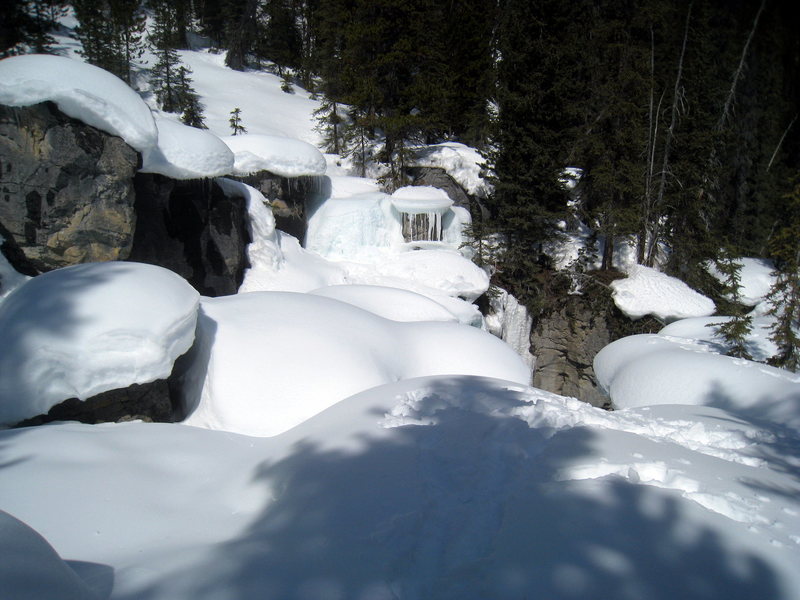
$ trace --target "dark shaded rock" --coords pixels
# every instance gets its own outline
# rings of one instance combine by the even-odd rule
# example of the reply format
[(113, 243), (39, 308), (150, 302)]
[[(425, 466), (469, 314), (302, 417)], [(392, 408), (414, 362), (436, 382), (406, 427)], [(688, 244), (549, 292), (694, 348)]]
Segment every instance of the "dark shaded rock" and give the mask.
[(235, 178), (260, 191), (263, 196), (270, 201), (277, 228), (303, 241), (305, 235), (307, 222), (307, 203), (310, 198), (324, 194), (330, 194), (330, 180), (324, 176), (307, 176), (292, 178), (279, 176), (267, 171), (262, 171), (254, 174)]
[(64, 115), (50, 102), (22, 108), (0, 106), (0, 233), (5, 239), (3, 252), (18, 271), (31, 275), (76, 263), (125, 259), (131, 247), (135, 225), (133, 176), (139, 161), (138, 154), (122, 140)]
[(90, 424), (105, 422), (117, 422), (137, 419), (150, 422), (173, 422), (173, 408), (167, 380), (158, 380), (147, 384), (135, 384), (126, 388), (108, 391), (92, 397), (84, 401), (74, 398), (68, 399), (52, 407), (46, 415), (40, 415), (19, 423), (16, 427), (33, 426), (55, 421), (77, 421)]
[(129, 260), (163, 266), (181, 275), (202, 294), (212, 296), (234, 294), (242, 282), (244, 271), (249, 265), (246, 255), (246, 247), (250, 240), (248, 228), (246, 202), (243, 198), (226, 196), (213, 180), (176, 181), (157, 174), (137, 173), (135, 179), (137, 225)]

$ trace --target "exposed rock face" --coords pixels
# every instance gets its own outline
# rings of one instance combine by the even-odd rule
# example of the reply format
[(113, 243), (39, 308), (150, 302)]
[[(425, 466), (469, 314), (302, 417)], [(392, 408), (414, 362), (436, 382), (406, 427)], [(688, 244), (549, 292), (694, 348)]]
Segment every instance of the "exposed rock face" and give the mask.
[(531, 336), (531, 344), (536, 360), (536, 369), (533, 380), (533, 386), (566, 396), (572, 396), (599, 407), (609, 407), (609, 398), (598, 389), (593, 366), (594, 356), (605, 346), (619, 338), (636, 333), (658, 331), (662, 325), (652, 319), (648, 318), (633, 322), (620, 312), (613, 303), (607, 290), (594, 288), (582, 295), (561, 295), (556, 306), (546, 311), (535, 320)]
[(249, 265), (246, 255), (246, 247), (250, 240), (248, 231), (246, 202), (243, 198), (226, 196), (215, 182), (208, 180), (177, 181), (155, 174), (138, 173), (135, 178), (137, 225), (129, 260), (163, 266), (181, 275), (203, 295), (216, 296), (236, 293), (242, 281), (244, 271)]
[(562, 307), (537, 320), (531, 336), (531, 342), (537, 361), (537, 367), (533, 380), (534, 386), (563, 395), (576, 397), (595, 406), (603, 406), (609, 401), (598, 389), (592, 365), (594, 357), (599, 350), (612, 341), (610, 327), (603, 313), (597, 314), (590, 309), (582, 296), (568, 296)]
[(135, 225), (133, 176), (138, 164), (138, 154), (123, 141), (64, 115), (51, 103), (42, 103), (31, 107), (15, 108), (0, 105), (0, 234), (5, 238), (4, 251), (18, 271), (34, 274), (73, 264), (126, 258), (131, 247)]

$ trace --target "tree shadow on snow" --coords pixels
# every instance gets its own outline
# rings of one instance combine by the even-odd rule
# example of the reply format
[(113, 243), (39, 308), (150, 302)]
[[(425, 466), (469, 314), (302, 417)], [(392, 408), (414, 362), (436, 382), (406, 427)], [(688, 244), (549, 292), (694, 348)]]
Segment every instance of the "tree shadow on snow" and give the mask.
[[(406, 425), (363, 443), (361, 450), (325, 450), (310, 443), (298, 443), (288, 458), (259, 466), (255, 481), (271, 489), (272, 499), (245, 534), (216, 548), (207, 564), (188, 570), (167, 582), (170, 590), (155, 587), (125, 598), (252, 599), (506, 599), (624, 599), (673, 600), (783, 598), (776, 574), (765, 561), (741, 547), (734, 548), (704, 520), (709, 513), (671, 491), (635, 485), (619, 478), (564, 482), (563, 470), (577, 458), (594, 456), (596, 437), (588, 428), (578, 427), (556, 431), (543, 427), (531, 428), (521, 419), (488, 410), (473, 413), (442, 401), (431, 426)], [(429, 397), (467, 397), (490, 406), (498, 397), (505, 406), (522, 403), (514, 392), (500, 391), (484, 379), (442, 381)]]

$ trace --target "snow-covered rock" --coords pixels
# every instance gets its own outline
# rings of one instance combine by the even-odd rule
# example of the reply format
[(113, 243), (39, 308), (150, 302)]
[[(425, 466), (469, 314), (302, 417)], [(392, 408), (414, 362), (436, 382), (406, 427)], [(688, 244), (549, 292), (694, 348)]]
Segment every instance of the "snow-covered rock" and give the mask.
[(223, 137), (222, 140), (235, 155), (234, 173), (238, 175), (246, 175), (265, 170), (284, 177), (316, 176), (325, 174), (327, 164), (324, 157), (317, 148), (306, 142), (291, 138), (253, 133)]
[(429, 186), (406, 186), (398, 189), (393, 192), (391, 196), (392, 205), (399, 212), (409, 214), (438, 213), (441, 214), (447, 212), (454, 203), (442, 189)]
[(197, 292), (179, 276), (163, 268), (137, 263), (108, 262), (77, 265), (39, 275), (18, 288), (0, 304), (0, 424), (10, 424), (47, 412), (51, 407), (68, 398), (86, 399), (101, 392), (165, 378), (170, 374), (174, 361), (192, 345), (199, 299)]
[(293, 427), (342, 399), (369, 388), (398, 380), (430, 375), (449, 374), (493, 376), (525, 384), (530, 380), (529, 369), (509, 346), (484, 331), (458, 324), (437, 322), (403, 323), (387, 320), (347, 303), (314, 295), (279, 292), (256, 292), (234, 296), (203, 300), (198, 330), (199, 340), (186, 394), (189, 413), (186, 424), (260, 436), (276, 435)]
[(614, 302), (621, 311), (631, 318), (636, 319), (650, 314), (662, 321), (671, 321), (682, 318), (708, 316), (716, 310), (712, 300), (700, 294), (678, 279), (642, 265), (632, 265), (628, 273), (628, 277), (611, 283)]
[(493, 189), (483, 176), (481, 165), (487, 161), (476, 149), (457, 142), (446, 142), (423, 147), (418, 149), (413, 160), (416, 165), (442, 168), (471, 195), (484, 198), (490, 194)]
[(3, 59), (0, 63), (0, 104), (11, 106), (28, 106), (47, 101), (55, 102), (65, 114), (113, 135), (121, 136), (132, 148), (144, 153), (157, 145), (158, 132), (150, 110), (137, 93), (121, 80), (107, 71), (79, 61), (52, 55), (23, 55)]
[(170, 119), (158, 118), (156, 122), (158, 130), (158, 148), (148, 153), (145, 163), (140, 170), (144, 172), (157, 173), (176, 179), (198, 179), (216, 177), (232, 173), (234, 169), (234, 155), (222, 140), (208, 131), (184, 125)]
[(384, 318), (395, 321), (406, 322), (429, 321), (458, 321), (457, 317), (439, 303), (425, 296), (407, 290), (382, 286), (375, 286), (351, 284), (330, 286), (314, 290), (310, 293), (348, 303)]
[(610, 344), (598, 353), (593, 362), (599, 385), (609, 394), (616, 409), (668, 404), (702, 405), (720, 408), (755, 419), (766, 419), (800, 429), (800, 376), (784, 370), (746, 360), (718, 354), (711, 344), (694, 342), (687, 339), (648, 334), (625, 337)]

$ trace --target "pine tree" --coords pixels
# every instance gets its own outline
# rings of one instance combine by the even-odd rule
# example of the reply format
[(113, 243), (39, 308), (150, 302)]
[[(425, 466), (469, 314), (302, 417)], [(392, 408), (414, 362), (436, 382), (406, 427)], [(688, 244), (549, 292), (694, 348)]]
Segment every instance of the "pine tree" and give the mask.
[(158, 103), (164, 112), (180, 113), (184, 111), (187, 98), (187, 92), (194, 91), (186, 83), (187, 70), (181, 74), (182, 67), (177, 51), (173, 45), (173, 33), (175, 25), (175, 15), (171, 7), (165, 4), (159, 4), (156, 10), (154, 26), (148, 38), (156, 56), (156, 64), (152, 67), (150, 82)]
[(728, 349), (726, 354), (733, 356), (750, 360), (752, 357), (747, 348), (747, 338), (752, 331), (752, 317), (743, 313), (740, 303), (741, 299), (741, 275), (742, 263), (736, 261), (735, 254), (729, 243), (721, 251), (720, 256), (716, 262), (716, 268), (722, 276), (721, 294), (733, 303), (736, 314), (732, 315), (728, 321), (717, 325), (709, 325), (724, 341)]
[(203, 129), (207, 128), (204, 121), (203, 106), (200, 101), (199, 96), (192, 87), (192, 79), (188, 76), (191, 74), (191, 70), (183, 65), (178, 66), (178, 77), (177, 86), (180, 110), (182, 111), (182, 115), (181, 119), (184, 124), (194, 127)]
[(313, 113), (317, 123), (314, 129), (322, 135), (323, 148), (327, 152), (337, 154), (343, 154), (345, 148), (344, 143), (346, 135), (346, 121), (342, 118), (341, 106), (334, 100), (324, 97), (321, 102), (319, 107)]
[(51, 52), (54, 41), (49, 32), (55, 27), (57, 17), (61, 15), (64, 3), (57, 0), (6, 0), (0, 4), (0, 58), (25, 53), (30, 51), (38, 53), (47, 53)]
[(769, 312), (776, 319), (770, 338), (778, 346), (778, 353), (770, 362), (775, 365), (796, 372), (800, 371), (800, 183), (797, 183), (790, 194), (785, 196), (783, 225), (776, 231), (770, 242), (770, 250), (776, 265), (776, 280), (767, 298), (772, 307)]
[(242, 134), (247, 133), (246, 127), (242, 124), (241, 117), (241, 110), (238, 106), (230, 112), (229, 124), (231, 128), (233, 137), (234, 136)]

